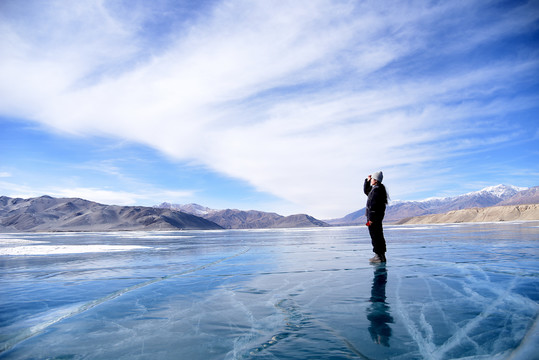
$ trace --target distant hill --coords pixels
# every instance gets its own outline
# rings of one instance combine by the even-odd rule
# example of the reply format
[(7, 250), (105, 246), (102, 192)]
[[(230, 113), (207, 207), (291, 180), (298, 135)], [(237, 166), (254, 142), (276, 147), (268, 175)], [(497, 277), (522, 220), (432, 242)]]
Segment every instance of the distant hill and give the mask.
[(274, 213), (252, 210), (246, 211), (234, 209), (217, 210), (208, 208), (197, 204), (189, 204), (185, 205), (177, 204), (162, 203), (156, 207), (163, 208), (176, 209), (182, 211), (195, 214), (213, 222), (227, 229), (250, 229), (273, 228), (291, 228), (314, 227), (322, 227), (330, 225), (314, 218), (308, 215), (302, 214), (288, 216), (284, 216)]
[[(471, 208), (480, 208), (501, 205), (533, 203), (539, 203), (537, 200), (537, 187), (528, 189), (507, 185), (498, 185), (485, 188), (481, 190), (453, 197), (427, 199), (422, 201), (401, 201), (392, 203), (387, 207), (384, 221), (389, 222), (396, 222), (402, 219), (417, 216), (433, 214), (441, 214), (450, 211)], [(324, 220), (331, 225), (356, 225), (365, 223), (365, 207), (340, 219)]]
[(225, 228), (232, 229), (266, 228), (272, 227), (282, 216), (274, 213), (268, 213), (254, 210), (246, 211), (227, 209), (226, 210), (214, 211), (209, 213), (204, 217), (216, 223)]
[(222, 227), (206, 219), (190, 214), (168, 209), (159, 209), (150, 207), (105, 205), (90, 201), (77, 198), (55, 198), (48, 196), (27, 199), (2, 197), (0, 199), (0, 232), (39, 231), (109, 231), (142, 230), (221, 229)]

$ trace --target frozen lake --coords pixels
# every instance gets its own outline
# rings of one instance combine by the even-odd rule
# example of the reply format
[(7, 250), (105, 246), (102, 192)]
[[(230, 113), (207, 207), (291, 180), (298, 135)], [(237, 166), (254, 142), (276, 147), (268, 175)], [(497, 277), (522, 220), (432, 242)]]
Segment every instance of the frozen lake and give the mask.
[(372, 256), (367, 228), (360, 227), (284, 230), (21, 234), (0, 234), (0, 359), (372, 359), (539, 359), (539, 222), (385, 227), (388, 249), (386, 266), (370, 265), (367, 260)]

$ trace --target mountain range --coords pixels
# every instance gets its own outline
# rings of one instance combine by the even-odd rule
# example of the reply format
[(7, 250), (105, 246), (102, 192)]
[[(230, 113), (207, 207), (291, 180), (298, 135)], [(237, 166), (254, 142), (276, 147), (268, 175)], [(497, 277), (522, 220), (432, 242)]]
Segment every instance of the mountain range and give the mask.
[[(356, 225), (365, 224), (364, 208), (349, 214), (342, 218), (322, 221), (305, 214), (285, 216), (274, 213), (253, 210), (247, 211), (233, 209), (219, 210), (212, 209), (196, 204), (183, 205), (166, 203), (152, 207), (106, 205), (78, 198), (55, 198), (47, 196), (25, 199), (0, 196), (0, 232), (45, 231), (117, 231), (140, 230), (188, 230), (286, 228)], [(433, 198), (420, 201), (394, 201), (387, 207), (385, 221), (390, 223), (413, 217), (435, 214), (441, 214), (456, 210), (500, 206), (504, 206), (504, 213), (513, 211), (506, 206), (517, 206), (524, 204), (539, 204), (539, 187), (521, 188), (509, 185), (498, 185), (455, 197)], [(491, 213), (489, 219), (495, 219)]]
[[(390, 202), (386, 210), (384, 221), (391, 223), (396, 222), (405, 218), (434, 214), (440, 214), (455, 210), (471, 208), (480, 208), (489, 207), (497, 205), (507, 205), (530, 204), (539, 203), (539, 187), (525, 188), (502, 184), (494, 186), (488, 187), (481, 190), (453, 197), (437, 198), (432, 198), (420, 201), (400, 201)], [(365, 212), (365, 207), (338, 219), (323, 220), (332, 225), (357, 225), (366, 223)]]
[(47, 196), (25, 199), (0, 196), (0, 232), (51, 231), (118, 231), (141, 230), (199, 230), (265, 228), (287, 228), (329, 226), (323, 222), (303, 214), (284, 217), (278, 214), (255, 211), (225, 210), (215, 211), (193, 204), (186, 206), (185, 210), (175, 209), (172, 205), (155, 207), (106, 205), (78, 198), (55, 198)]

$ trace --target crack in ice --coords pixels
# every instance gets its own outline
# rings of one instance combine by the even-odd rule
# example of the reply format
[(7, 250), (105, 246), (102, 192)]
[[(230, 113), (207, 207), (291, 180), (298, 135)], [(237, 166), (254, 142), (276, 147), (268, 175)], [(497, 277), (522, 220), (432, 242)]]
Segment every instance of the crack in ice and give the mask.
[[(518, 283), (519, 279), (516, 277), (511, 280), (507, 286), (501, 290), (496, 286), (488, 287), (493, 297), (482, 294), (475, 286), (483, 284), (472, 277), (467, 279), (460, 290), (455, 289), (445, 282), (434, 277), (424, 279), (428, 300), (420, 308), (419, 318), (415, 320), (410, 317), (411, 311), (407, 310), (401, 297), (403, 282), (408, 276), (402, 276), (398, 278), (396, 289), (396, 303), (399, 314), (407, 330), (417, 344), (421, 356), (426, 359), (443, 359), (450, 351), (466, 342), (475, 348), (475, 352), (479, 355), (481, 348), (472, 335), (473, 331), (481, 326), (482, 322), (497, 313), (502, 305), (506, 303), (516, 305), (520, 304), (531, 309), (536, 309), (537, 305), (531, 300), (513, 292)], [(454, 325), (453, 335), (446, 339), (441, 345), (437, 346), (434, 337), (434, 330), (427, 317), (428, 306), (433, 306), (445, 319), (445, 313), (439, 303), (435, 301), (432, 284), (437, 284), (454, 297), (460, 298), (464, 297), (472, 302), (487, 305), (475, 316), (467, 320), (463, 327), (446, 318), (445, 323)], [(478, 272), (488, 284), (492, 282), (489, 276), (479, 267)], [(537, 325), (527, 331), (527, 337), (531, 333), (535, 334)], [(510, 316), (506, 315), (505, 323), (511, 321)], [(471, 275), (469, 271), (462, 275)], [(499, 339), (503, 334), (498, 334)], [(496, 354), (503, 356), (508, 354)]]
[[(207, 268), (239, 256), (248, 252), (251, 248), (245, 248), (237, 253), (194, 268), (177, 273), (156, 278), (119, 290), (101, 298), (85, 303), (80, 306), (71, 306), (65, 309), (56, 312), (57, 316), (51, 316), (49, 320), (33, 326), (24, 331), (19, 335), (3, 344), (0, 350), (0, 354), (12, 348), (18, 344), (26, 340), (39, 334), (49, 327), (64, 320), (80, 314), (106, 302), (117, 298), (127, 293), (155, 283), (169, 279), (193, 273)], [(61, 316), (58, 312), (62, 313)]]

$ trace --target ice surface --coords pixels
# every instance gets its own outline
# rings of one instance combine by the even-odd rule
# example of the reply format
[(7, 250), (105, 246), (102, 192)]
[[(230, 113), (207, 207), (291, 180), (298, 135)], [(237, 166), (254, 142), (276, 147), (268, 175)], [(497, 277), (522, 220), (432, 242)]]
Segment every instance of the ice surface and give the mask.
[(118, 252), (28, 255), (38, 253), (27, 250), (0, 257), (0, 358), (7, 359), (317, 359), (537, 359), (539, 299), (539, 223), (517, 223), (420, 226), (385, 226), (388, 243), (388, 265), (369, 265), (368, 258), (372, 256), (368, 234), (364, 227), (285, 230), (43, 234), (3, 234), (0, 240), (0, 255), (3, 248), (30, 248), (39, 246), (124, 249)]

